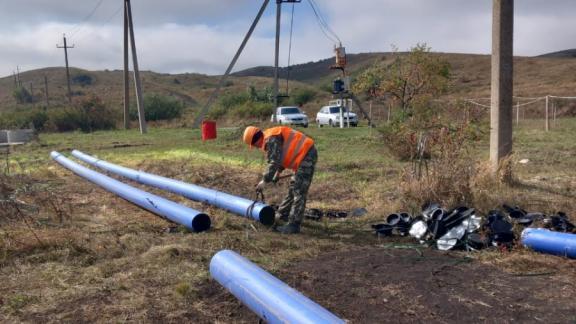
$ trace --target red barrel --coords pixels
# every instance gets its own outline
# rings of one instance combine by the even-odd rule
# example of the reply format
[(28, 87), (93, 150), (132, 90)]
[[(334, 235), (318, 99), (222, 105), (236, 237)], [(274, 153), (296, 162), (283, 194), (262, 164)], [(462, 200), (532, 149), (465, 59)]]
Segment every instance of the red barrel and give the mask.
[(202, 124), (202, 139), (203, 141), (217, 138), (217, 131), (216, 122), (214, 121), (203, 121)]

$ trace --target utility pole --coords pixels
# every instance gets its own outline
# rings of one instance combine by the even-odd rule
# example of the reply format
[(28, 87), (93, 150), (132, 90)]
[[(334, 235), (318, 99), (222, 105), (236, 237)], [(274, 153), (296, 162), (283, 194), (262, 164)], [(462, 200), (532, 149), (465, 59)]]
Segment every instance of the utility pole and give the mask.
[(45, 74), (44, 79), (45, 97), (46, 107), (49, 107), (50, 103), (49, 102), (48, 83), (48, 79), (46, 75)]
[(22, 87), (22, 82), (20, 78), (20, 73), (19, 66), (17, 66), (17, 81), (18, 87)]
[(276, 0), (277, 7), (276, 14), (276, 25), (275, 48), (275, 60), (274, 77), (273, 90), (274, 102), (273, 123), (277, 123), (277, 117), (276, 113), (279, 102), (279, 59), (280, 37), (281, 15), (281, 10), (282, 0)]
[(493, 0), (492, 45), (492, 66), (491, 97), (491, 121), (490, 144), (490, 159), (493, 173), (497, 175), (502, 159), (510, 155), (512, 150), (512, 118), (513, 96), (513, 32), (514, 0)]
[(124, 61), (124, 69), (123, 73), (124, 79), (124, 104), (123, 109), (124, 125), (124, 129), (129, 129), (129, 99), (130, 101), (129, 94), (129, 55), (128, 50), (129, 52), (128, 45), (129, 38), (128, 31), (128, 20), (129, 22), (126, 6), (124, 6), (124, 45), (123, 49)]
[(132, 53), (132, 59), (134, 71), (134, 78), (136, 94), (136, 98), (139, 120), (140, 130), (141, 134), (147, 133), (147, 128), (143, 106), (142, 86), (140, 76), (138, 64), (137, 54), (134, 35), (133, 20), (130, 0), (125, 0), (125, 17), (127, 17), (128, 23), (129, 35)]
[(74, 45), (70, 46), (67, 45), (67, 40), (65, 34), (63, 36), (63, 46), (56, 45), (57, 48), (63, 48), (64, 50), (65, 55), (66, 75), (67, 79), (68, 99), (70, 103), (72, 100), (72, 96), (70, 79), (68, 55), (68, 51), (69, 47), (70, 49), (74, 48)]
[(254, 30), (261, 18), (270, 1), (271, 0), (264, 0), (264, 1), (243, 40), (223, 76), (222, 75), (216, 88), (212, 93), (204, 106), (194, 121), (193, 128), (198, 128), (212, 104), (218, 95), (221, 89), (235, 65), (242, 52), (251, 36)]

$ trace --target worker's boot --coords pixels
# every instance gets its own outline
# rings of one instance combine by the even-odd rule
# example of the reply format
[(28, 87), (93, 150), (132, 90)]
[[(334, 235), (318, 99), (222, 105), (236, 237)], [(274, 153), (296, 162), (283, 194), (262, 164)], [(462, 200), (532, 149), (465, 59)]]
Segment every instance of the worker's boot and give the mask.
[(284, 215), (279, 213), (276, 213), (275, 217), (276, 219), (284, 222), (288, 222), (289, 218), (288, 219), (288, 215)]
[(276, 230), (281, 233), (284, 234), (295, 234), (300, 233), (300, 223), (293, 223), (291, 222), (286, 225), (277, 227)]

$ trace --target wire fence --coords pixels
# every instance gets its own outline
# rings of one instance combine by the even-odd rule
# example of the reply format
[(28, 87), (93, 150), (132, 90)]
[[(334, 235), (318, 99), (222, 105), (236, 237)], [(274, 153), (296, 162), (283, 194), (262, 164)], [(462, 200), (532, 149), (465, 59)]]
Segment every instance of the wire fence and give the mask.
[[(539, 97), (523, 97), (517, 96), (513, 97), (512, 113), (513, 125), (518, 126), (529, 125), (532, 127), (539, 125), (546, 131), (563, 126), (562, 120), (576, 118), (576, 97), (570, 96), (547, 95)], [(490, 119), (491, 98), (460, 98), (458, 99), (437, 99), (432, 101), (435, 108), (451, 115), (456, 119), (465, 120)], [(370, 102), (369, 100), (368, 104), (370, 117), (376, 125), (390, 122), (394, 117), (396, 112), (400, 109), (391, 102)]]

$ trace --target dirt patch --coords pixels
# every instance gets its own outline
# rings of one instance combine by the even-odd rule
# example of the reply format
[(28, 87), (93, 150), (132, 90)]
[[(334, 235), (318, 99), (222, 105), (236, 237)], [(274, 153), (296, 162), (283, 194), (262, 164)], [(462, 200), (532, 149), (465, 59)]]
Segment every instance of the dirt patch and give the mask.
[[(325, 254), (316, 259), (299, 262), (278, 274), (282, 280), (341, 317), (353, 323), (400, 322), (441, 322), (445, 323), (468, 322), (538, 322), (567, 323), (576, 321), (576, 285), (573, 281), (552, 273), (521, 273), (509, 274), (495, 267), (489, 266), (465, 257), (461, 253), (446, 254), (433, 250), (423, 250), (372, 247)], [(213, 301), (207, 304), (217, 305), (222, 320), (238, 322), (254, 322), (255, 316), (215, 282), (211, 282), (203, 291), (205, 299)]]

